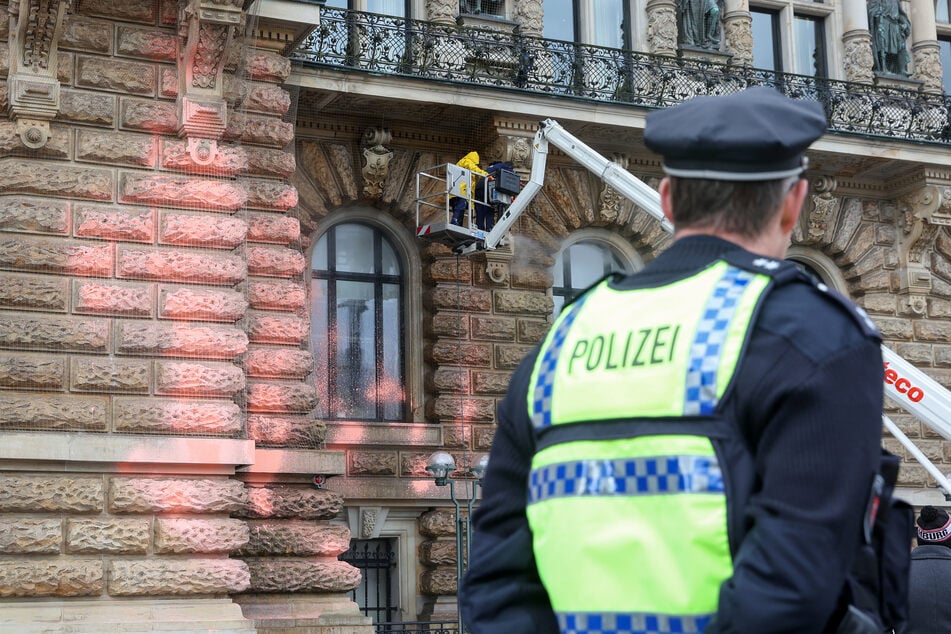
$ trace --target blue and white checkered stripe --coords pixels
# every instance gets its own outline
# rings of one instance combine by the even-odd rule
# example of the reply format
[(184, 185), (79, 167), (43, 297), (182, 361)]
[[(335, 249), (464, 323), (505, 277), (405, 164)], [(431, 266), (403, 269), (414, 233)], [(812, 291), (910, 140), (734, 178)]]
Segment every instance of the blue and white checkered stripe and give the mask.
[(562, 634), (689, 634), (702, 632), (711, 621), (713, 615), (688, 615), (684, 616), (635, 613), (579, 613), (560, 612), (556, 614)]
[(683, 415), (707, 415), (713, 413), (718, 402), (717, 391), (717, 375), (722, 347), (740, 299), (755, 274), (732, 266), (727, 268), (708, 299), (691, 348), (686, 380)]
[(564, 462), (540, 467), (531, 471), (529, 481), (529, 504), (560, 497), (616, 495), (630, 496), (687, 493), (725, 493), (722, 470), (714, 456), (672, 455), (619, 459), (599, 459)]
[(532, 413), (532, 421), (536, 430), (545, 427), (552, 425), (552, 394), (555, 377), (555, 371), (559, 355), (571, 326), (590, 294), (585, 294), (567, 307), (566, 312), (555, 328), (548, 343), (545, 347), (537, 375), (537, 381), (533, 392)]

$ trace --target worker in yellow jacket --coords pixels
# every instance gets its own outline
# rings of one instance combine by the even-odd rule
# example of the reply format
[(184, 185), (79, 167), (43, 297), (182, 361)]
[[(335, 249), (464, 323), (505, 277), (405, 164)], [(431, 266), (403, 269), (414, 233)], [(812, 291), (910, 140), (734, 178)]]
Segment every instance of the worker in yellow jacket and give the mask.
[(451, 197), (449, 202), (453, 212), (451, 222), (456, 225), (462, 225), (463, 215), (467, 208), (471, 208), (472, 191), (473, 193), (478, 179), (476, 175), (483, 177), (488, 177), (489, 173), (481, 169), (479, 165), (480, 159), (478, 152), (471, 151), (459, 160), (456, 165), (472, 172), (473, 176), (470, 183), (464, 184), (462, 191), (465, 197)]

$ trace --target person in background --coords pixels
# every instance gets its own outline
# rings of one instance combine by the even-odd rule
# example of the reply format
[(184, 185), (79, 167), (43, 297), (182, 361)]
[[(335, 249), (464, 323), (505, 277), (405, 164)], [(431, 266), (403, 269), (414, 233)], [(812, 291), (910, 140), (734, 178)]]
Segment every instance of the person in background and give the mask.
[(474, 516), (471, 558), (460, 592), (460, 610), (472, 634), (589, 634), (604, 632), (806, 633), (883, 631), (881, 625), (853, 607), (847, 576), (864, 543), (881, 457), (883, 386), (881, 337), (871, 320), (849, 301), (783, 259), (807, 193), (805, 150), (827, 130), (820, 103), (790, 99), (769, 88), (753, 88), (729, 96), (701, 97), (646, 115), (645, 144), (663, 157), (664, 178), (660, 184), (661, 208), (675, 228), (674, 243), (637, 274), (604, 278), (565, 307), (544, 340), (516, 369), (500, 408), (480, 505)]
[(449, 201), (452, 212), (451, 223), (457, 225), (462, 225), (464, 215), (469, 207), (469, 202), (474, 196), (474, 189), (477, 185), (478, 176), (485, 177), (489, 176), (488, 172), (482, 170), (479, 165), (480, 159), (478, 152), (474, 151), (468, 153), (455, 164), (463, 168), (471, 171), (473, 175), (470, 183), (462, 183), (462, 191), (465, 196), (457, 197), (451, 197)]
[(908, 622), (900, 634), (937, 634), (951, 632), (951, 519), (945, 509), (929, 506), (923, 506), (916, 523), (918, 546), (912, 551), (909, 590)]

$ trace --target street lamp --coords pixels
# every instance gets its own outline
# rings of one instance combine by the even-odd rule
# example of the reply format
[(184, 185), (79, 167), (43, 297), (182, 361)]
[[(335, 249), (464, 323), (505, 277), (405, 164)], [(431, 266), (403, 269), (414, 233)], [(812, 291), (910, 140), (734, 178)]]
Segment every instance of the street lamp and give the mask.
[[(471, 517), (479, 486), (482, 482), (488, 462), (488, 456), (483, 456), (477, 464), (470, 467), (470, 472), (476, 479), (460, 479), (465, 488), (462, 500), (457, 498), (455, 490), (455, 479), (450, 478), (449, 474), (456, 470), (455, 460), (448, 452), (438, 451), (429, 456), (425, 469), (432, 475), (436, 486), (449, 486), (450, 497), (455, 509), (456, 532), (456, 557), (458, 633), (463, 634), (463, 624), (461, 611), (458, 607), (458, 598), (465, 569), (465, 565), (469, 560), (471, 538), (470, 540)], [(467, 513), (464, 518), (461, 512), (461, 501), (466, 501)]]

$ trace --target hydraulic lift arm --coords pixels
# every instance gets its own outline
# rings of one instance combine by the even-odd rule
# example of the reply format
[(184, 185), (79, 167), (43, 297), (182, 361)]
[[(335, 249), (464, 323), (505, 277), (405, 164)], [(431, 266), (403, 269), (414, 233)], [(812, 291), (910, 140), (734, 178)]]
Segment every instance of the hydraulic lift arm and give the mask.
[[(616, 163), (610, 161), (566, 131), (555, 120), (547, 119), (542, 121), (533, 141), (534, 155), (530, 179), (485, 238), (459, 248), (460, 254), (496, 248), (505, 234), (530, 204), (543, 185), (548, 153), (548, 143), (553, 144), (568, 156), (597, 175), (605, 182), (639, 207), (660, 221), (665, 230), (672, 233), (674, 229), (661, 212), (659, 195), (656, 191)], [(885, 394), (947, 440), (951, 440), (951, 393), (926, 374), (883, 345), (882, 350), (885, 369)], [(930, 474), (941, 488), (951, 495), (951, 482), (887, 416), (883, 415), (883, 423), (888, 430)]]

